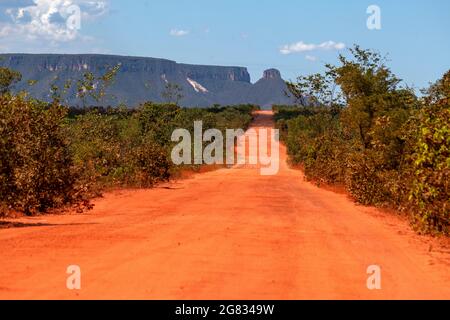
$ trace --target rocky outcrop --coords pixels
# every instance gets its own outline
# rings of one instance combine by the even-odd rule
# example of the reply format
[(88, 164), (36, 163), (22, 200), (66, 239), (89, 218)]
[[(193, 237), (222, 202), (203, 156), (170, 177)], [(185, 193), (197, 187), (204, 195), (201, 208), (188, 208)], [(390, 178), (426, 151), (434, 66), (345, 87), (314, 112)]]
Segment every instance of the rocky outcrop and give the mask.
[(278, 80), (282, 79), (280, 71), (276, 69), (269, 69), (265, 71), (264, 71), (263, 75), (263, 79), (270, 80)]

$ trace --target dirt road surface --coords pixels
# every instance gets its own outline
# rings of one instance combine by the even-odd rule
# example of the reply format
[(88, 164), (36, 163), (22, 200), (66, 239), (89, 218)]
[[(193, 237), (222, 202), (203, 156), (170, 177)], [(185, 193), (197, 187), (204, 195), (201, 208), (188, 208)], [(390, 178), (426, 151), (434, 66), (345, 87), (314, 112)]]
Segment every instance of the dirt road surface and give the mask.
[[(84, 215), (44, 216), (13, 221), (15, 228), (0, 229), (0, 299), (285, 299), (450, 299), (450, 252), (438, 240), (416, 235), (404, 220), (372, 208), (355, 205), (346, 195), (321, 189), (305, 181), (300, 171), (288, 168), (285, 148), (281, 146), (280, 173), (274, 176), (262, 176), (256, 167), (242, 167), (209, 172), (148, 190), (113, 192), (95, 201), (95, 209)], [(81, 290), (70, 291), (66, 287), (68, 265), (78, 265), (81, 269)], [(368, 290), (367, 285), (367, 268), (371, 265), (381, 266), (381, 290)], [(260, 112), (254, 124), (255, 128), (273, 126), (270, 112)]]

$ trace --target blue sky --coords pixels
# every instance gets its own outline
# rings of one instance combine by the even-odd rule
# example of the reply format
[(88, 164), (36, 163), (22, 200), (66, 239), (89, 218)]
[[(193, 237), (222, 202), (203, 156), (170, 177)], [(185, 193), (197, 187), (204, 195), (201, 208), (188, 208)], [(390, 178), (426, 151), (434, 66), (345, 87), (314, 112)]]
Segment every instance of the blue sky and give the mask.
[[(324, 61), (334, 63), (339, 52), (344, 52), (343, 45), (349, 47), (356, 43), (366, 48), (373, 48), (384, 54), (389, 54), (389, 64), (395, 73), (409, 84), (420, 88), (437, 79), (450, 67), (450, 0), (424, 1), (348, 0), (344, 1), (328, 0), (305, 1), (301, 0), (189, 0), (131, 0), (0, 0), (0, 52), (63, 53), (100, 53), (157, 57), (170, 59), (185, 63), (247, 66), (254, 82), (260, 78), (264, 69), (273, 67), (278, 68), (286, 79), (294, 79), (298, 76), (323, 70)], [(81, 29), (67, 31), (62, 23), (67, 16), (58, 13), (67, 3), (79, 6), (81, 10)], [(366, 12), (369, 5), (378, 5), (381, 10), (382, 30), (369, 30), (365, 24), (369, 16)], [(290, 54), (281, 54), (283, 46), (301, 43), (301, 49)]]

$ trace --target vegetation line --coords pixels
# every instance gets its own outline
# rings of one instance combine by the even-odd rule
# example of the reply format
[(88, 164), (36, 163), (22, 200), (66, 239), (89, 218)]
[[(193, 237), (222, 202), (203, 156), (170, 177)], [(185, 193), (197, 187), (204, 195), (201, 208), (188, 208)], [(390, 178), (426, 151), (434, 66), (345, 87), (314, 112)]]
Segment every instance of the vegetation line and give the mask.
[[(118, 108), (88, 107), (87, 103), (101, 104), (108, 95), (107, 90), (121, 66), (115, 66), (99, 77), (87, 72), (80, 80), (67, 82), (62, 89), (55, 86), (51, 87), (52, 103), (47, 103), (30, 98), (26, 91), (13, 95), (10, 89), (22, 78), (19, 73), (4, 68), (0, 68), (0, 216), (4, 216), (14, 211), (32, 215), (67, 206), (75, 206), (79, 212), (92, 208), (90, 199), (101, 194), (103, 190), (113, 187), (151, 187), (157, 182), (167, 180), (179, 171), (186, 168), (175, 167), (170, 158), (170, 152), (173, 146), (171, 139), (172, 132), (178, 128), (188, 129), (193, 134), (194, 121), (202, 121), (204, 130), (215, 128), (221, 130), (246, 128), (252, 120), (252, 112), (257, 107), (250, 105), (223, 107), (217, 106), (207, 109), (185, 109), (177, 106), (181, 93), (177, 86), (167, 86), (163, 93), (169, 102), (162, 104), (147, 102), (134, 109), (123, 106)], [(64, 96), (73, 84), (77, 85), (77, 94), (84, 108), (70, 108), (64, 104)]]
[(350, 52), (350, 58), (340, 55), (338, 66), (326, 65), (327, 72), (299, 78), (297, 82), (288, 84), (290, 93), (297, 98), (307, 97), (308, 106), (300, 107), (275, 106), (277, 128), (281, 129), (281, 138), (286, 143), (291, 161), (295, 164), (302, 164), (307, 178), (318, 182), (343, 185), (360, 204), (387, 206), (410, 212), (414, 226), (421, 232), (449, 233), (450, 219), (449, 211), (450, 207), (450, 70), (442, 78), (425, 91), (423, 98), (418, 98), (410, 88), (400, 86), (400, 81), (391, 71), (378, 53), (355, 46)]

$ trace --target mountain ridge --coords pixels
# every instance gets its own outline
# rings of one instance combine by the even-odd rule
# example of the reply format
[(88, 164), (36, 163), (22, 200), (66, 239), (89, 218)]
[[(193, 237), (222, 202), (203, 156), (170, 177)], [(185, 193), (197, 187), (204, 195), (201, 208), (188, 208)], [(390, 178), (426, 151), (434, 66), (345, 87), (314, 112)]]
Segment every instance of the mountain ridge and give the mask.
[[(287, 87), (278, 70), (274, 69), (269, 69), (265, 71), (262, 78), (253, 83), (246, 67), (205, 65), (180, 63), (172, 60), (161, 58), (142, 57), (96, 54), (0, 54), (0, 66), (9, 68), (21, 72), (23, 76), (23, 80), (14, 87), (16, 91), (27, 90), (32, 97), (46, 101), (51, 99), (49, 88), (54, 84), (61, 88), (68, 79), (76, 81), (82, 78), (84, 72), (91, 72), (98, 76), (110, 68), (120, 64), (120, 68), (115, 80), (108, 90), (109, 94), (116, 98), (106, 98), (102, 103), (106, 105), (112, 105), (125, 104), (131, 107), (136, 106), (146, 101), (165, 102), (162, 94), (167, 83), (177, 84), (182, 90), (183, 99), (180, 100), (180, 105), (188, 107), (207, 107), (215, 104), (228, 105), (248, 103), (268, 107), (274, 104), (294, 104), (294, 100), (286, 96)], [(70, 105), (81, 105), (80, 99), (76, 95), (76, 88), (72, 88), (68, 91), (66, 99)], [(38, 81), (32, 86), (27, 85), (29, 80)]]

